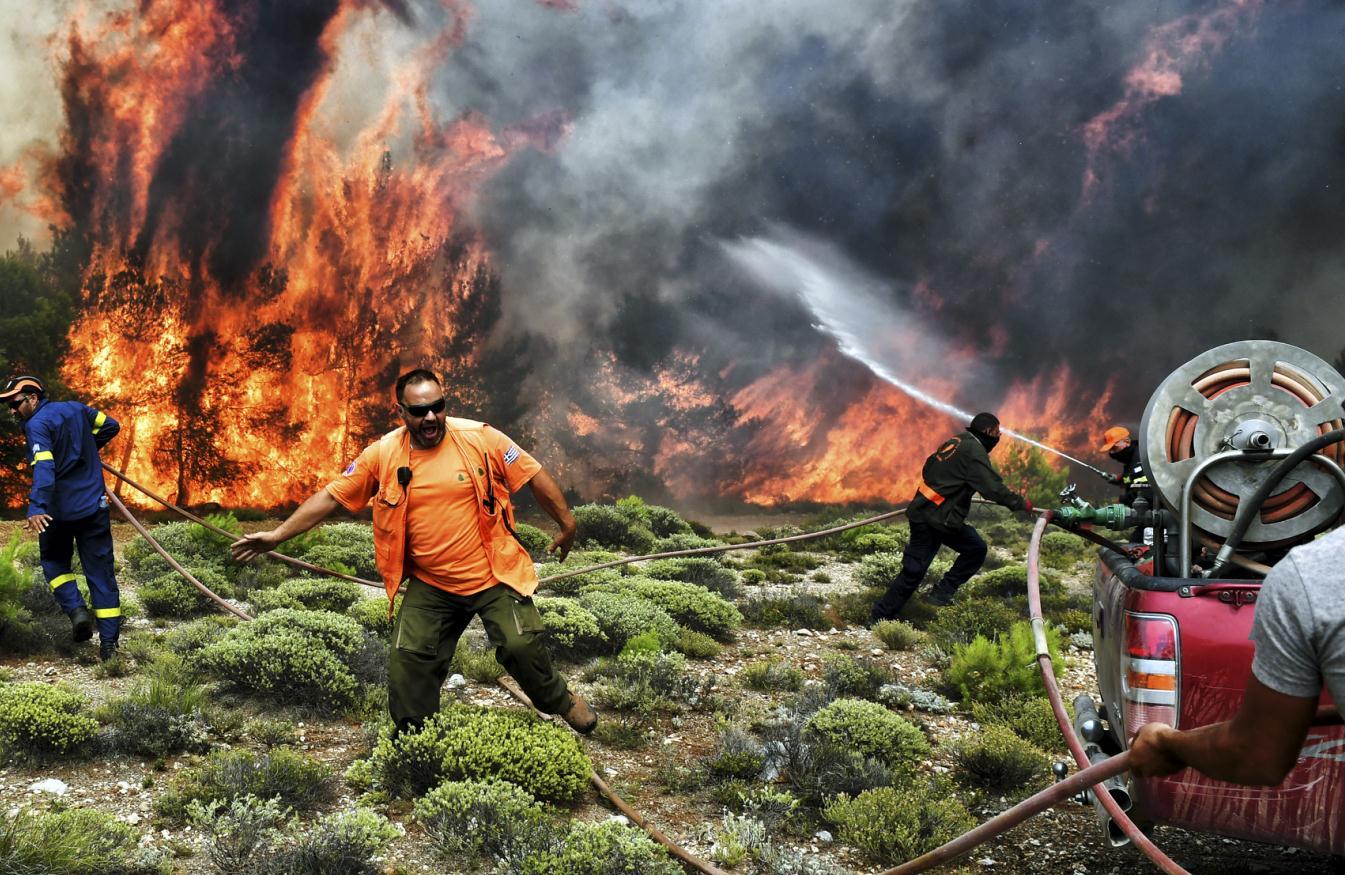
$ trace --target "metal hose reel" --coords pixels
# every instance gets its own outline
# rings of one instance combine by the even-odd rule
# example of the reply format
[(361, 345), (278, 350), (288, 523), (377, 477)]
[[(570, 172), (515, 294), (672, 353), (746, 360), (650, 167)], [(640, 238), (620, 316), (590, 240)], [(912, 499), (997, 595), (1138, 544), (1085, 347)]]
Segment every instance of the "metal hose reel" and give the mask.
[[(1277, 341), (1253, 340), (1225, 344), (1195, 357), (1168, 376), (1149, 399), (1140, 427), (1140, 448), (1156, 498), (1180, 515), (1184, 487), (1190, 494), (1189, 520), (1200, 540), (1221, 542), (1230, 534), (1239, 502), (1256, 491), (1278, 458), (1318, 436), (1345, 425), (1345, 378), (1326, 362), (1305, 350)], [(1296, 544), (1337, 523), (1345, 506), (1345, 493), (1334, 470), (1345, 462), (1345, 444), (1335, 443), (1297, 466), (1265, 501), (1241, 544), (1248, 551)], [(1213, 460), (1222, 453), (1229, 459)]]

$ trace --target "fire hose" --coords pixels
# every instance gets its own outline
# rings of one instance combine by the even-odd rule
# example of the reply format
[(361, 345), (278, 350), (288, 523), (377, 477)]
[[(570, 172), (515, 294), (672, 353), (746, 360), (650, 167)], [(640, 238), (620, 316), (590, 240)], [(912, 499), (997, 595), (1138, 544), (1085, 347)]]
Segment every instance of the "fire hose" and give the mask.
[[(1030, 615), (1038, 648), (1038, 659), (1054, 713), (1081, 771), (1024, 801), (948, 843), (920, 857), (882, 873), (892, 875), (920, 872), (952, 860), (1030, 817), (1075, 795), (1082, 787), (1093, 786), (1095, 793), (1102, 789), (1099, 783), (1127, 770), (1128, 752), (1093, 766), (1074, 737), (1050, 666), (1040, 602), (1038, 558), (1041, 536), (1052, 515), (1050, 511), (1039, 511), (1028, 554), (1028, 587)], [(573, 570), (541, 579), (547, 582), (645, 560), (703, 555), (815, 539), (904, 515), (905, 507), (861, 520), (818, 531), (765, 540), (675, 551), (621, 559)], [(687, 852), (636, 812), (593, 770), (589, 781), (614, 807), (671, 852), (684, 865), (705, 875), (724, 875), (723, 871)], [(218, 606), (246, 621), (253, 618), (214, 593), (186, 570), (160, 545), (117, 496), (109, 492), (109, 499), (137, 532), (180, 574)], [(1176, 875), (1187, 873), (1157, 848), (1103, 790), (1097, 799), (1130, 839), (1164, 871)], [(104, 463), (104, 468), (127, 484), (183, 516), (229, 539), (235, 536), (159, 496)], [(273, 552), (266, 554), (289, 564), (361, 584), (380, 585)], [(1066, 528), (1071, 532), (1103, 546), (1120, 550), (1116, 544), (1088, 529)], [(520, 688), (502, 677), (497, 683), (525, 706), (536, 709)]]
[(1101, 783), (1128, 769), (1129, 751), (1092, 765), (1074, 733), (1055, 679), (1046, 636), (1039, 587), (1039, 554), (1042, 535), (1053, 516), (1051, 510), (1041, 511), (1033, 531), (1028, 554), (1028, 588), (1029, 615), (1037, 650), (1037, 658), (1047, 695), (1062, 733), (1080, 769), (1075, 775), (1031, 797), (963, 835), (918, 858), (886, 871), (881, 875), (911, 875), (950, 861), (1015, 826), (1027, 818), (1072, 796), (1078, 789), (1066, 790), (1062, 787), (1079, 788), (1090, 785), (1095, 798), (1128, 838), (1162, 871), (1171, 875), (1189, 875), (1185, 869), (1171, 859), (1148, 838), (1120, 807)]

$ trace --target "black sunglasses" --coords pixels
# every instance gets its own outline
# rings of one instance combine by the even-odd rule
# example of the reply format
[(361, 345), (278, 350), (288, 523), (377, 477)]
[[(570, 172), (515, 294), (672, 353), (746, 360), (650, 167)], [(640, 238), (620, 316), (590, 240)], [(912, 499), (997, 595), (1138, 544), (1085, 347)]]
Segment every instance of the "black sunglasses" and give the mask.
[(442, 397), (437, 400), (428, 404), (420, 405), (413, 405), (401, 404), (404, 410), (410, 415), (417, 418), (421, 418), (432, 412), (436, 414), (442, 414), (446, 407), (446, 399)]
[(17, 398), (8, 402), (9, 407), (13, 413), (26, 401), (28, 396), (22, 395)]

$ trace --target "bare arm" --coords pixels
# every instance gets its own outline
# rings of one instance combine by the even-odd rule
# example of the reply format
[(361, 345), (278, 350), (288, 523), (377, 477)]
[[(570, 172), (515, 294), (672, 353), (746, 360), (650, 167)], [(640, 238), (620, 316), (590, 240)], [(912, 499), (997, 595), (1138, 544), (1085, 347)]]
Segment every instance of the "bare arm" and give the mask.
[(1318, 699), (1291, 696), (1272, 690), (1251, 675), (1239, 710), (1232, 720), (1187, 731), (1176, 730), (1165, 724), (1151, 723), (1141, 728), (1130, 745), (1132, 770), (1143, 777), (1157, 777), (1173, 773), (1188, 765), (1211, 778), (1242, 784), (1273, 786), (1281, 783), (1296, 763), (1309, 727), (1317, 715)]
[(560, 531), (547, 549), (548, 553), (557, 553), (559, 560), (564, 561), (570, 550), (577, 532), (577, 524), (559, 487), (552, 477), (544, 469), (538, 471), (528, 483), (533, 494), (543, 509), (560, 527)]
[(324, 487), (312, 495), (279, 526), (272, 530), (245, 535), (231, 545), (232, 556), (238, 561), (248, 561), (271, 550), (284, 541), (308, 530), (323, 520), (341, 505)]

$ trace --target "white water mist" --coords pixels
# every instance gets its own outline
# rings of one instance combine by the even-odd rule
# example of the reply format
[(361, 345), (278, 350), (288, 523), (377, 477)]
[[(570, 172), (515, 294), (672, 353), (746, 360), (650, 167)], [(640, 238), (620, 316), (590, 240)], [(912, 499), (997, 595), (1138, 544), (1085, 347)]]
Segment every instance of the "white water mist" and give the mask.
[[(980, 364), (972, 359), (957, 361), (933, 331), (913, 314), (904, 312), (896, 305), (890, 287), (862, 270), (831, 245), (787, 231), (777, 231), (774, 237), (754, 237), (720, 243), (732, 262), (763, 286), (796, 297), (814, 315), (816, 327), (834, 339), (842, 353), (866, 366), (872, 373), (915, 400), (966, 423), (973, 414), (935, 396), (899, 375), (934, 361), (954, 362), (955, 367), (970, 368)], [(1005, 428), (1002, 433), (1095, 471), (1094, 466), (1021, 433)]]

